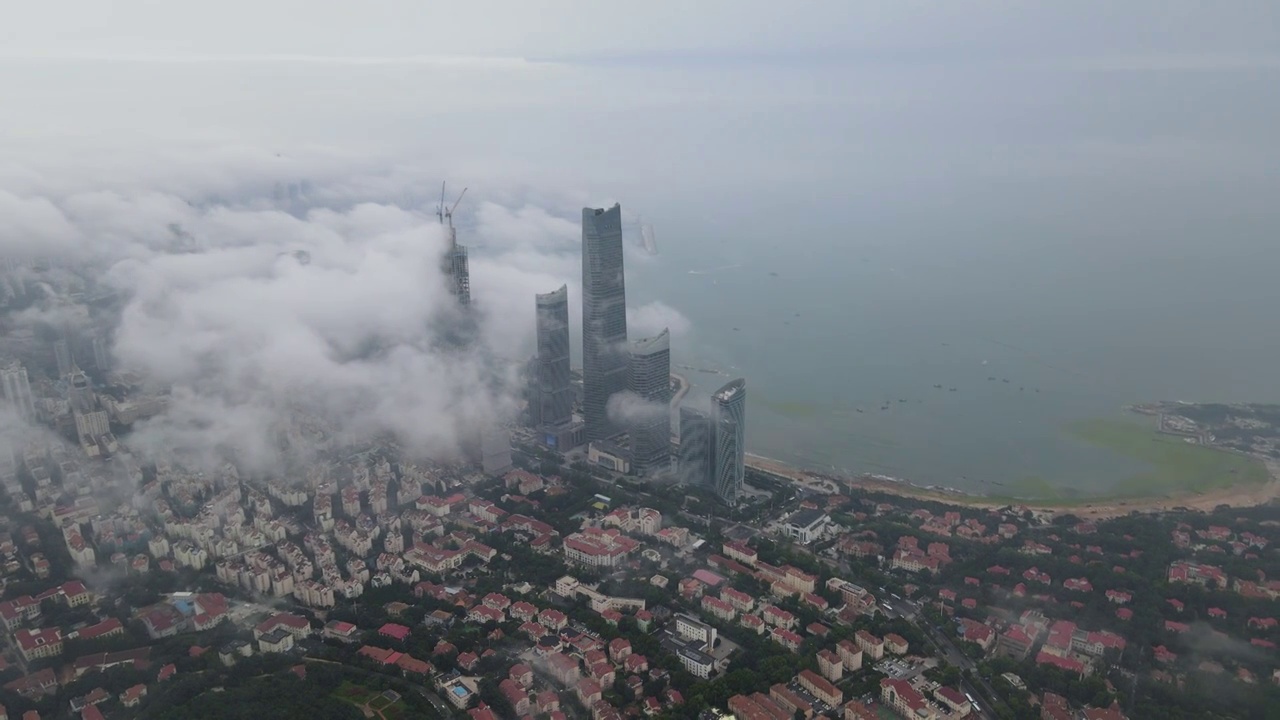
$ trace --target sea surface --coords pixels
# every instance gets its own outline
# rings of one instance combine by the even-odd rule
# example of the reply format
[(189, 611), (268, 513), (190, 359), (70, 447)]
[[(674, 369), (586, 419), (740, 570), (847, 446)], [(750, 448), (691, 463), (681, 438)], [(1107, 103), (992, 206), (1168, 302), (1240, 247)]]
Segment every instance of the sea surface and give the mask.
[[(704, 394), (737, 375), (748, 382), (748, 447), (754, 453), (811, 468), (880, 473), (981, 494), (1039, 495), (1104, 493), (1118, 481), (1148, 468), (1141, 462), (1075, 439), (1065, 429), (1074, 420), (1122, 417), (1128, 403), (1165, 399), (1205, 401), (1273, 401), (1279, 399), (1276, 358), (1280, 356), (1280, 324), (1273, 318), (1280, 294), (1272, 269), (1280, 266), (1280, 250), (1238, 239), (1233, 247), (1195, 241), (1194, 229), (1161, 245), (1134, 241), (1128, 249), (1103, 236), (1081, 239), (1028, 216), (1024, 227), (983, 228), (988, 209), (955, 210), (952, 231), (942, 234), (925, 201), (916, 214), (873, 228), (831, 212), (820, 223), (765, 217), (744, 221), (692, 217), (659, 237), (659, 257), (630, 263), (628, 286), (631, 302), (661, 299), (690, 317), (692, 328), (673, 342), (673, 363), (715, 370), (712, 374), (677, 367)], [(729, 232), (733, 240), (707, 240)]]

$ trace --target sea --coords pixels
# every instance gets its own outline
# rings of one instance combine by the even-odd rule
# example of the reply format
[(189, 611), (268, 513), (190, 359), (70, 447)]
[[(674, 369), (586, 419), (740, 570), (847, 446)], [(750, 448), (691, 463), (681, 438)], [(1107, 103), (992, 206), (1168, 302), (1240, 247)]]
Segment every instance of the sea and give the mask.
[(659, 255), (631, 262), (628, 271), (629, 302), (666, 302), (690, 318), (690, 329), (673, 340), (673, 362), (699, 393), (709, 393), (734, 376), (747, 378), (749, 451), (802, 467), (851, 474), (874, 473), (981, 494), (1028, 496), (1105, 494), (1120, 480), (1148, 469), (1142, 462), (1078, 440), (1067, 430), (1074, 421), (1126, 417), (1126, 404), (1157, 400), (1276, 401), (1280, 330), (1274, 315), (1280, 296), (1273, 269), (1280, 266), (1280, 250), (1245, 236), (1210, 242), (1195, 238), (1196, 227), (1172, 230), (1159, 242), (1063, 230), (1061, 218), (1033, 213), (992, 226), (993, 207), (921, 200), (911, 212), (881, 213), (874, 226), (830, 208), (824, 213), (734, 218), (689, 215), (658, 232)]

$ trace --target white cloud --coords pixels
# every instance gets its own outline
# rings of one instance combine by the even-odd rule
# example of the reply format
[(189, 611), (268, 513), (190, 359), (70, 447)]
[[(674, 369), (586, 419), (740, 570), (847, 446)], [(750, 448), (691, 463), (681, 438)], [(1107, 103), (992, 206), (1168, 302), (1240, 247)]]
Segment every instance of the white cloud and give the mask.
[[(122, 300), (112, 335), (117, 362), (172, 393), (167, 413), (138, 427), (128, 441), (151, 453), (183, 452), (212, 463), (226, 447), (262, 470), (282, 470), (282, 442), (308, 454), (329, 443), (392, 431), (414, 451), (437, 456), (456, 453), (465, 437), (479, 427), (514, 417), (518, 401), (517, 364), (533, 350), (533, 295), (569, 283), (578, 313), (579, 230), (561, 206), (550, 210), (523, 200), (509, 207), (472, 191), (472, 205), (459, 210), (460, 242), (473, 245), (471, 272), (479, 342), (463, 351), (441, 341), (462, 319), (438, 269), (446, 238), (434, 215), (417, 206), (402, 207), (413, 171), (370, 172), (359, 162), (344, 176), (339, 162), (305, 161), (302, 165), (322, 168), (298, 200), (276, 194), (276, 183), (299, 184), (298, 175), (280, 173), (269, 154), (249, 154), (234, 159), (247, 181), (237, 187), (229, 170), (201, 166), (185, 177), (178, 170), (134, 172), (90, 190), (77, 175), (60, 180), (64, 166), (12, 173), (42, 195), (5, 193), (11, 225), (43, 231), (43, 248), (61, 250), (42, 278), (63, 295), (70, 284), (115, 290)], [(53, 298), (10, 318), (20, 323), (66, 326), (70, 318), (89, 331), (87, 318), (71, 315)], [(530, 195), (499, 186), (498, 197)], [(23, 247), (6, 237), (6, 255)]]
[(664, 328), (669, 329), (672, 336), (683, 336), (688, 334), (692, 326), (690, 320), (677, 309), (659, 301), (655, 301), (645, 305), (627, 309), (628, 335), (633, 338), (648, 337), (659, 334)]

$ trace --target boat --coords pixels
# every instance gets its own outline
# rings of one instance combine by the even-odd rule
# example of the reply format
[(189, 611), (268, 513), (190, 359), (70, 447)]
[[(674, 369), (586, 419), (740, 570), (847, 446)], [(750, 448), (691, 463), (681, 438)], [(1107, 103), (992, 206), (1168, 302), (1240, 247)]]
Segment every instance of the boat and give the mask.
[(943, 386), (940, 384), (935, 384), (932, 386), (936, 389), (941, 389)]
[(951, 392), (956, 392), (958, 388), (952, 387), (948, 389)]

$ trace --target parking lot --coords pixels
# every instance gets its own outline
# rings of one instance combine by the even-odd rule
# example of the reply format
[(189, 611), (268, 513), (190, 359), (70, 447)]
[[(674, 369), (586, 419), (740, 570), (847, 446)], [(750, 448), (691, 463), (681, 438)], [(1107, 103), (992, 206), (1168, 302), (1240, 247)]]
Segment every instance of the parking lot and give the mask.
[(924, 665), (911, 663), (901, 659), (895, 658), (885, 658), (875, 665), (875, 669), (880, 672), (893, 679), (908, 680), (908, 681), (917, 676), (925, 669)]

